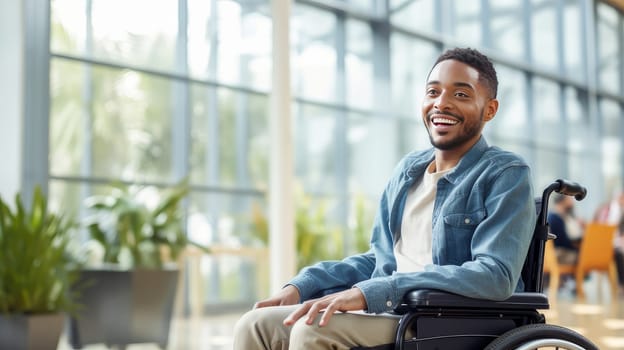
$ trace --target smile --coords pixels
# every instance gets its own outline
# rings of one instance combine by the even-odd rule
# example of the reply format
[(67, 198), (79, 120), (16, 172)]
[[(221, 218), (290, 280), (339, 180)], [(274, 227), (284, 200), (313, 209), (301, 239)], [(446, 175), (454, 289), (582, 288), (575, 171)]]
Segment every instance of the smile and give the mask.
[(434, 125), (455, 125), (459, 123), (457, 120), (455, 120), (443, 117), (433, 117), (432, 116), (431, 121)]

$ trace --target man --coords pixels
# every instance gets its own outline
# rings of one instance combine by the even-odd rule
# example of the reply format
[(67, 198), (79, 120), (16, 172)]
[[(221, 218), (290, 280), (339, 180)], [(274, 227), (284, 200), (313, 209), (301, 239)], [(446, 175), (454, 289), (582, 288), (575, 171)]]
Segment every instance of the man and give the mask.
[(516, 290), (523, 290), (521, 270), (530, 242), (535, 221), (535, 208), (528, 166), (517, 156), (488, 145), (481, 135), (484, 125), (494, 117), (498, 109), (496, 72), (488, 58), (473, 49), (453, 49), (439, 56), (428, 76), (422, 110), (422, 115), (433, 149), (410, 153), (399, 162), (383, 193), (373, 227), (370, 250), (366, 253), (349, 257), (341, 261), (323, 262), (304, 269), (273, 297), (260, 302), (236, 323), (234, 349), (347, 349), (357, 346), (374, 346), (393, 342), (398, 317), (389, 313), (400, 304), (404, 294), (412, 289), (437, 289), (472, 297), (499, 300), (507, 298)]
[(558, 263), (567, 265), (576, 264), (578, 253), (578, 246), (582, 237), (582, 228), (579, 221), (575, 218), (573, 213), (574, 209), (574, 198), (561, 194), (557, 194), (553, 196), (553, 210), (549, 212), (547, 219), (550, 227), (550, 231), (557, 236), (554, 242)]
[(614, 257), (619, 284), (621, 287), (619, 290), (621, 294), (624, 294), (624, 190), (620, 190), (616, 191), (612, 199), (600, 206), (595, 213), (594, 218), (595, 222), (618, 226), (618, 230), (614, 242)]

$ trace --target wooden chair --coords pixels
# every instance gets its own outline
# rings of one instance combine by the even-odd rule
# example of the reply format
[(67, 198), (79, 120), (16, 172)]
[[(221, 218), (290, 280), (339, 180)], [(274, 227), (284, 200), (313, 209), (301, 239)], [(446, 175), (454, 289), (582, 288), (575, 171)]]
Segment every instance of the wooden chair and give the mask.
[(583, 284), (586, 274), (593, 271), (607, 273), (610, 284), (613, 299), (617, 296), (618, 283), (616, 273), (614, 257), (614, 249), (613, 242), (617, 227), (614, 225), (601, 224), (592, 222), (587, 225), (585, 231), (580, 248), (578, 260), (575, 271), (577, 296), (582, 300), (585, 296), (583, 288)]
[(586, 227), (579, 253), (577, 264), (559, 264), (557, 258), (553, 239), (546, 242), (544, 256), (544, 273), (550, 275), (549, 284), (549, 298), (555, 303), (560, 281), (560, 276), (568, 274), (575, 276), (577, 297), (584, 300), (585, 295), (583, 285), (585, 277), (588, 273), (594, 271), (607, 273), (609, 279), (612, 295), (615, 299), (618, 286), (614, 260), (613, 241), (616, 230), (616, 226), (596, 223), (589, 223)]
[(583, 289), (583, 282), (587, 274), (592, 271), (601, 272), (607, 274), (611, 288), (611, 292), (614, 299), (617, 295), (617, 290), (618, 286), (613, 249), (613, 240), (617, 227), (614, 225), (607, 225), (594, 222), (587, 224), (579, 252), (578, 260), (575, 268), (576, 286), (576, 296), (581, 299), (585, 298), (585, 293)]
[(549, 274), (549, 286), (548, 291), (549, 295), (549, 299), (552, 303), (556, 303), (559, 286), (560, 285), (561, 275), (574, 275), (576, 270), (576, 265), (558, 264), (557, 257), (553, 240), (548, 240), (545, 245), (544, 258), (544, 264), (543, 268), (544, 274)]

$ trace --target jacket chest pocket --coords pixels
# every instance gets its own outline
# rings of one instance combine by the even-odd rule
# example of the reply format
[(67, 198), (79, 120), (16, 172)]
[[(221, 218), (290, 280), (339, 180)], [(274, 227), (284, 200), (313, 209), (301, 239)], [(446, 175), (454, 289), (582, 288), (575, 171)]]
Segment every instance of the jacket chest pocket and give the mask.
[(444, 217), (444, 223), (454, 229), (464, 229), (473, 230), (484, 219), (486, 215), (484, 210), (480, 210), (470, 213), (463, 213), (449, 214)]
[(472, 237), (478, 225), (485, 219), (486, 215), (484, 209), (470, 213), (461, 213), (449, 214), (443, 217), (444, 225), (444, 244), (446, 244), (446, 248), (448, 263), (461, 264), (472, 259), (471, 246)]

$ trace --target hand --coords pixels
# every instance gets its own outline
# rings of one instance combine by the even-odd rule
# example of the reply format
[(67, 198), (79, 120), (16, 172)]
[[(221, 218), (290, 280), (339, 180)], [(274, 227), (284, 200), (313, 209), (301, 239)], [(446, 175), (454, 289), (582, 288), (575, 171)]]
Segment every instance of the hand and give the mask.
[(292, 285), (288, 285), (282, 289), (282, 290), (272, 297), (268, 299), (257, 302), (254, 306), (254, 308), (260, 308), (272, 306), (276, 306), (293, 305), (299, 303), (300, 297), (299, 289)]
[(327, 325), (330, 319), (337, 310), (341, 312), (363, 310), (367, 308), (366, 300), (360, 289), (356, 288), (352, 288), (347, 290), (325, 296), (321, 298), (307, 301), (289, 315), (284, 321), (284, 325), (289, 326), (293, 325), (297, 320), (306, 315), (306, 324), (311, 325), (314, 321), (319, 313), (324, 311), (319, 324), (320, 327)]

